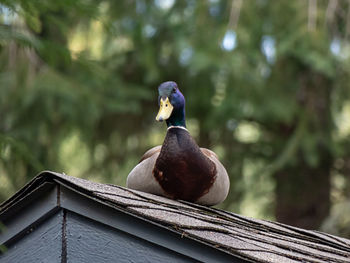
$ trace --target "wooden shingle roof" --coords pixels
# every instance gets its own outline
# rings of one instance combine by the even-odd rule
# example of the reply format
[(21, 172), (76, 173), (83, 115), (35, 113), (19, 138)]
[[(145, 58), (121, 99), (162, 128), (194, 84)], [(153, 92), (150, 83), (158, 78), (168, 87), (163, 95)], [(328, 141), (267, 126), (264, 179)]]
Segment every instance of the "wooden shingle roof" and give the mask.
[(350, 262), (350, 240), (317, 231), (306, 230), (270, 221), (254, 219), (235, 214), (230, 212), (182, 201), (177, 201), (154, 195), (113, 185), (97, 183), (61, 174), (50, 172), (42, 172), (12, 197), (0, 205), (0, 219), (15, 206), (22, 202), (38, 188), (47, 183), (61, 185), (70, 189), (83, 196), (143, 220), (179, 235), (184, 239), (190, 239), (240, 259), (253, 262)]

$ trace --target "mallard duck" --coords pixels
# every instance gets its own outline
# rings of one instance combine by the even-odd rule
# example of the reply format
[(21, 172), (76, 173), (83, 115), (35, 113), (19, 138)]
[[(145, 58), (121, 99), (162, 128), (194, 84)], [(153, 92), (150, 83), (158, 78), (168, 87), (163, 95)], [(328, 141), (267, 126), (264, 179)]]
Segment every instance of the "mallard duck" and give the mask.
[(225, 200), (228, 194), (230, 184), (228, 175), (224, 167), (220, 162), (216, 154), (212, 151), (198, 146), (186, 128), (185, 117), (185, 100), (176, 83), (172, 81), (162, 83), (158, 88), (159, 95), (158, 99), (160, 109), (155, 119), (160, 122), (166, 121), (167, 127), (167, 133), (162, 146), (157, 146), (147, 151), (143, 156), (138, 164), (129, 174), (127, 178), (127, 187), (133, 189), (164, 196), (169, 198), (184, 200), (205, 205), (215, 205)]

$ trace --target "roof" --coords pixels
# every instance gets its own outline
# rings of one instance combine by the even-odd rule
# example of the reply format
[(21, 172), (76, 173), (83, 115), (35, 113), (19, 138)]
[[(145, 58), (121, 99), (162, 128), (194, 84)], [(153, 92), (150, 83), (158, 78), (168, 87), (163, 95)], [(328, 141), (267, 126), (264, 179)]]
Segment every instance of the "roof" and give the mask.
[(114, 185), (97, 183), (63, 174), (51, 172), (42, 172), (33, 179), (12, 197), (0, 205), (0, 220), (5, 217), (11, 210), (30, 196), (38, 189), (48, 183), (67, 187), (85, 198), (89, 198), (96, 202), (103, 204), (113, 209), (138, 218), (148, 223), (175, 233), (183, 238), (198, 242), (208, 247), (247, 261), (258, 262), (350, 262), (350, 240), (321, 232), (302, 229), (270, 221), (249, 218), (226, 211), (182, 201), (176, 201), (167, 198)]

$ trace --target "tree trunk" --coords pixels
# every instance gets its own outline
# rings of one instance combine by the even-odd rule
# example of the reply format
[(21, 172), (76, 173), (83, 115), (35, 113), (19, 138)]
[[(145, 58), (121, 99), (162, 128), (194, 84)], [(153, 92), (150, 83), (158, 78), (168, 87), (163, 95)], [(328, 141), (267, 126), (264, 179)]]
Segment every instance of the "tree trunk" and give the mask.
[(324, 219), (328, 216), (330, 207), (330, 179), (331, 159), (326, 150), (322, 154), (322, 159), (317, 167), (311, 167), (300, 157), (298, 167), (287, 168), (281, 171), (276, 174), (276, 203), (275, 212), (277, 221), (303, 228), (310, 229), (318, 229), (322, 223)]
[[(329, 213), (330, 207), (330, 177), (333, 161), (333, 157), (330, 150), (332, 121), (330, 112), (331, 82), (325, 75), (308, 70), (304, 70), (300, 75), (300, 84), (298, 92), (298, 100), (307, 120), (305, 128), (306, 136), (300, 139), (292, 160), (287, 163), (285, 166), (275, 173), (276, 185), (276, 201), (275, 214), (277, 221), (296, 226), (308, 229), (318, 229)], [(279, 139), (286, 140), (296, 131), (297, 125), (293, 124), (291, 129), (284, 130), (278, 134)], [(315, 156), (316, 160), (310, 162), (310, 156)]]

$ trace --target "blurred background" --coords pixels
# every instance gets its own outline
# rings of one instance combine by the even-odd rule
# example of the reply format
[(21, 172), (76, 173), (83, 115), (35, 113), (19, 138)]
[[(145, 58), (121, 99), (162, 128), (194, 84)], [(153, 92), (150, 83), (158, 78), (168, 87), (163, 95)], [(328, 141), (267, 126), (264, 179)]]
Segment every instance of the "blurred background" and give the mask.
[(165, 124), (156, 123), (157, 106), (157, 86), (168, 79), (176, 81), (186, 98), (187, 126), (200, 146), (214, 149), (226, 167), (231, 179), (230, 195), (220, 208), (247, 216), (273, 220), (310, 229), (317, 229), (350, 238), (350, 2), (346, 0), (282, 0), (278, 1), (170, 0), (62, 0), (58, 1), (24, 0), (1, 0), (0, 8), (0, 201), (4, 201), (39, 172), (43, 170), (51, 170), (100, 182), (125, 185), (126, 176), (147, 149), (162, 143), (166, 132)]

